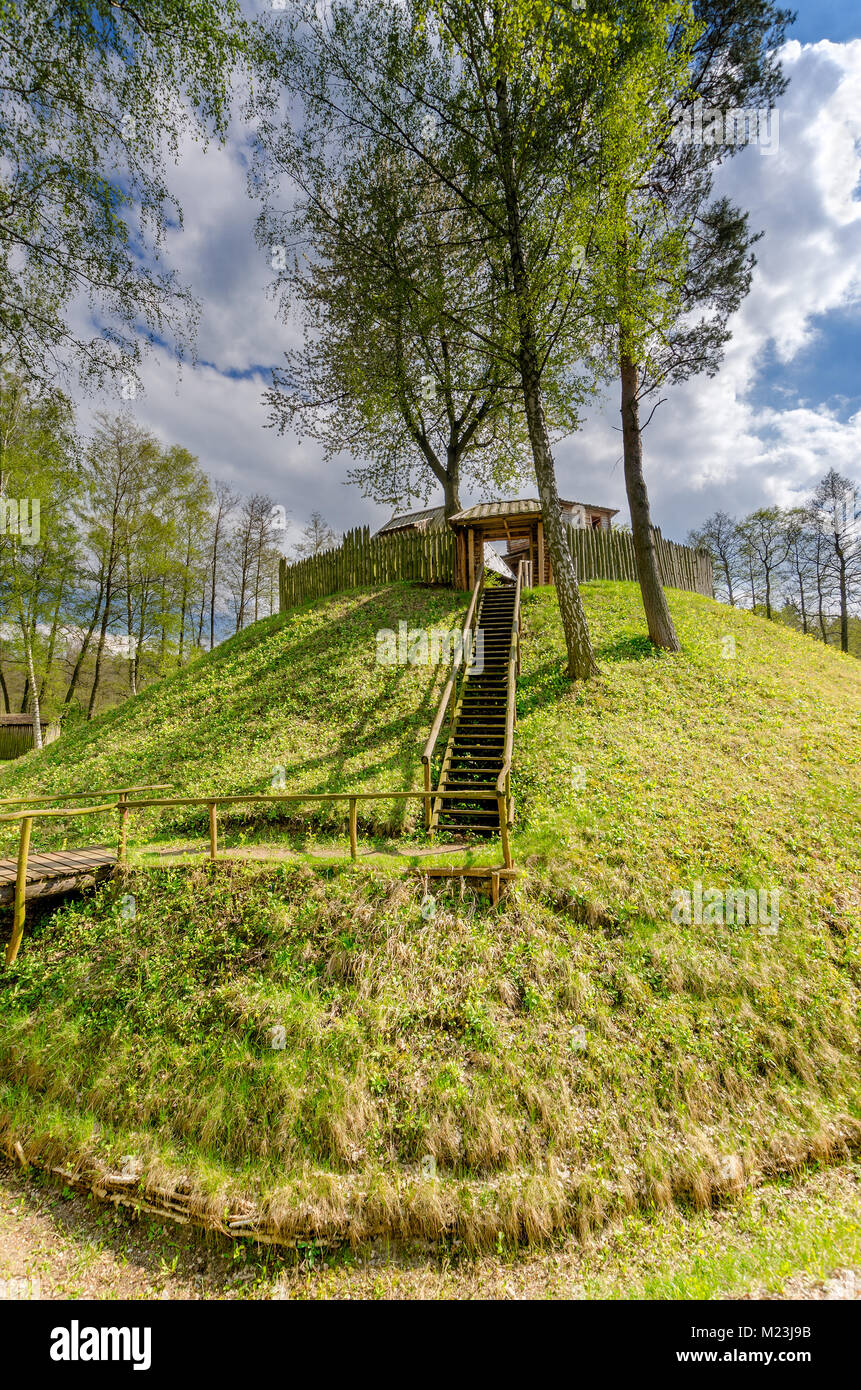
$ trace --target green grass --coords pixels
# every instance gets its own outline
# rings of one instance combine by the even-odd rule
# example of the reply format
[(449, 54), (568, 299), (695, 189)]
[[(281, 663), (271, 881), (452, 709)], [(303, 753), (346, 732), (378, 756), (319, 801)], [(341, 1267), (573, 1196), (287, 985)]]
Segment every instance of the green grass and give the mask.
[(513, 784), (520, 815), (519, 853), (542, 865), (567, 866), (571, 888), (600, 914), (653, 918), (665, 915), (673, 889), (701, 882), (716, 888), (779, 888), (782, 915), (800, 925), (819, 922), (840, 936), (861, 925), (861, 671), (857, 662), (767, 621), (690, 594), (673, 593), (670, 601), (684, 650), (678, 657), (658, 652), (643, 639), (638, 597), (632, 585), (595, 584), (587, 587), (587, 610), (602, 669), (599, 679), (571, 690), (564, 678), (558, 617), (551, 590), (526, 595), (524, 650)]
[[(423, 885), (386, 860), (358, 866), (295, 862), (132, 870), (116, 899), (108, 889), (31, 922), (17, 966), (0, 978), (0, 1136), (48, 1162), (73, 1161), (89, 1172), (134, 1153), (151, 1188), (190, 1187), (205, 1219), (247, 1201), (281, 1237), (455, 1236), (471, 1247), (599, 1228), (610, 1219), (672, 1206), (708, 1207), (758, 1179), (843, 1155), (861, 1144), (858, 777), (861, 673), (855, 663), (785, 630), (686, 593), (670, 595), (684, 652), (658, 656), (642, 641), (638, 594), (632, 585), (590, 584), (585, 597), (603, 674), (585, 688), (566, 685), (553, 593), (527, 595), (514, 781), (518, 812), (514, 854), (526, 872), (498, 910), (465, 891), (437, 891), (429, 910)], [(375, 669), (373, 634), (411, 603), (410, 624), (456, 622), (455, 596), (405, 588), (377, 596), (349, 595), (248, 632), (222, 652), (2, 776), (5, 795), (28, 774), (42, 789), (157, 779), (181, 766), (185, 789), (216, 786), (257, 788), (278, 760), (288, 765), (288, 786), (413, 785), (440, 675), (421, 668)], [(782, 920), (774, 938), (749, 925), (685, 925), (671, 920), (672, 891), (700, 880), (706, 888), (779, 888)], [(245, 827), (249, 843), (278, 837), (260, 816)], [(320, 826), (298, 852), (326, 847)], [(184, 828), (165, 820), (156, 828), (166, 841)], [(423, 1156), (435, 1157), (437, 1178), (422, 1176)], [(219, 732), (202, 736), (209, 705)]]
[[(210, 655), (146, 690), (139, 697), (70, 731), (59, 742), (0, 769), (0, 798), (47, 790), (59, 792), (164, 782), (174, 785), (175, 795), (265, 793), (279, 790), (272, 777), (283, 767), (287, 792), (402, 789), (421, 785), (421, 753), (447, 674), (441, 667), (376, 664), (376, 632), (386, 628), (397, 631), (399, 623), (451, 631), (463, 617), (459, 594), (402, 584), (377, 592), (340, 595), (261, 622), (222, 644)], [(137, 813), (130, 826), (132, 842), (206, 830), (206, 810)], [(116, 836), (116, 818), (97, 817), (53, 826), (44, 821), (37, 829), (39, 845), (78, 844)], [(361, 822), (367, 832), (411, 829), (420, 819), (419, 803), (369, 802), (360, 806)], [(227, 829), (276, 824), (278, 813), (258, 809), (234, 812)], [(303, 808), (302, 816), (324, 825), (343, 827), (344, 804), (332, 809)], [(0, 824), (0, 850), (11, 851), (15, 835)]]

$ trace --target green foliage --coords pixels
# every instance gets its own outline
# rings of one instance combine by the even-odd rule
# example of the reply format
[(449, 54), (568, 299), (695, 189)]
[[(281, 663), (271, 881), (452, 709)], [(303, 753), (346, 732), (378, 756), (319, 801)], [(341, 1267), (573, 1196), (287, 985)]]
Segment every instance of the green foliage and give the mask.
[[(102, 0), (5, 0), (0, 9), (0, 56), (5, 77), (0, 135), (0, 349), (4, 364), (41, 382), (52, 381), (72, 356), (83, 374), (101, 382), (107, 376), (134, 368), (141, 351), (141, 325), (152, 340), (188, 326), (191, 299), (158, 264), (158, 250), (168, 225), (182, 216), (165, 183), (165, 153), (175, 155), (185, 133), (225, 132), (231, 68), (246, 48), (245, 28), (237, 0), (141, 0), (133, 6)], [(79, 293), (89, 297), (94, 309), (109, 320), (89, 337), (77, 336), (65, 316), (70, 301)], [(145, 261), (144, 248), (155, 253), (155, 263)]]

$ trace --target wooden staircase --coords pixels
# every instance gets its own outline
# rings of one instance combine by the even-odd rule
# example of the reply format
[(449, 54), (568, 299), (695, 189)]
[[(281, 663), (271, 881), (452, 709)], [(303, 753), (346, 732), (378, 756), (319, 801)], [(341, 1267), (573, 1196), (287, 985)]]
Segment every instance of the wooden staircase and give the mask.
[[(446, 687), (423, 755), (427, 800), (426, 823), (428, 830), (485, 837), (501, 835), (505, 862), (509, 865), (508, 829), (513, 820), (509, 781), (513, 744), (516, 678), (519, 664), (519, 615), (523, 571), (520, 567), (516, 582), (486, 584), (483, 571), (477, 580), (464, 627), (464, 636), (475, 637), (471, 663), (459, 669), (457, 664)], [(431, 762), (446, 714), (450, 715), (447, 740), (435, 792), (431, 792)]]
[(476, 623), (475, 655), (477, 664), (466, 669), (441, 770), (438, 791), (462, 793), (457, 798), (436, 798), (431, 829), (481, 835), (499, 834), (499, 811), (496, 802), (472, 797), (471, 792), (494, 793), (504, 760), (507, 713), (508, 671), (512, 643), (516, 585), (512, 582), (483, 590)]

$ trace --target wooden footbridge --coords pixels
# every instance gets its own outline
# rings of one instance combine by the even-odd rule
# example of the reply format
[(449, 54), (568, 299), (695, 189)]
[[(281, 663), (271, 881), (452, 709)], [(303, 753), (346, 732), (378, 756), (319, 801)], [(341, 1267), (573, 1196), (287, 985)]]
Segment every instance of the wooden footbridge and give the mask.
[[(0, 822), (20, 823), (18, 858), (0, 861), (0, 905), (13, 903), (13, 930), (4, 955), (7, 967), (16, 959), (23, 935), (27, 901), (88, 887), (111, 875), (126, 861), (128, 820), (132, 811), (161, 807), (208, 807), (211, 861), (218, 860), (218, 811), (221, 806), (263, 803), (276, 804), (347, 803), (351, 858), (358, 857), (358, 802), (372, 800), (422, 800), (426, 831), (500, 837), (503, 861), (499, 866), (429, 868), (420, 871), (424, 877), (482, 879), (490, 882), (492, 902), (497, 902), (503, 882), (515, 876), (509, 837), (514, 818), (510, 784), (515, 718), (516, 681), (520, 662), (520, 602), (525, 562), (520, 563), (515, 581), (486, 587), (483, 567), (475, 583), (459, 647), (423, 753), (424, 788), (404, 791), (248, 794), (187, 797), (139, 796), (172, 789), (165, 783), (73, 794), (76, 802), (98, 801), (96, 805), (62, 805), (70, 794), (0, 800)], [(44, 818), (76, 816), (119, 813), (118, 849), (103, 845), (48, 853), (29, 853), (33, 823)], [(436, 752), (447, 717), (448, 727), (440, 767), (435, 769)]]

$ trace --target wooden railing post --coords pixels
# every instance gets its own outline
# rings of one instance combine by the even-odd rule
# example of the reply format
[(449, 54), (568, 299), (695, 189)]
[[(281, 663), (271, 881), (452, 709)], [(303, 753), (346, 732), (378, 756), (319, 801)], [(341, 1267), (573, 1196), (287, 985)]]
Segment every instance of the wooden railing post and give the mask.
[(120, 817), (120, 825), (118, 849), (118, 863), (125, 864), (127, 857), (127, 832), (129, 813), (128, 805), (126, 800), (121, 798), (119, 805)]
[(432, 811), (431, 788), (431, 772), (429, 760), (423, 759), (424, 775), (424, 788), (425, 792), (424, 801), (424, 819), (425, 829), (428, 833), (431, 829)]
[(23, 817), (21, 824), (14, 899), (14, 911), (12, 935), (6, 949), (5, 962), (7, 967), (13, 965), (19, 950), (24, 930), (26, 903), (26, 874), (32, 826), (32, 817)]
[(349, 828), (351, 857), (354, 861), (357, 857), (357, 799), (355, 796), (350, 798), (349, 807)]
[(218, 848), (217, 841), (218, 836), (217, 821), (217, 803), (213, 801), (209, 803), (209, 822), (210, 844), (210, 860), (214, 863), (217, 859), (217, 852)]
[(500, 833), (505, 868), (512, 868), (512, 862), (508, 822), (508, 809), (505, 796), (501, 793), (497, 798), (498, 811), (500, 826)]

